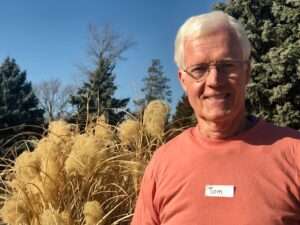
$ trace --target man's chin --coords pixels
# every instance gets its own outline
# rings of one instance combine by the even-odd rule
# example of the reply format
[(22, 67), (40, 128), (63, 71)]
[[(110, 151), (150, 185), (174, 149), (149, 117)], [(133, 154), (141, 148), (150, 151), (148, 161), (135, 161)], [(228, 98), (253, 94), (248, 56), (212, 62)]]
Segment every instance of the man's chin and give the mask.
[(220, 123), (231, 120), (230, 121), (234, 120), (234, 116), (232, 114), (230, 110), (221, 110), (212, 113), (208, 113), (205, 115), (199, 117), (202, 117), (204, 120), (214, 122), (219, 122)]

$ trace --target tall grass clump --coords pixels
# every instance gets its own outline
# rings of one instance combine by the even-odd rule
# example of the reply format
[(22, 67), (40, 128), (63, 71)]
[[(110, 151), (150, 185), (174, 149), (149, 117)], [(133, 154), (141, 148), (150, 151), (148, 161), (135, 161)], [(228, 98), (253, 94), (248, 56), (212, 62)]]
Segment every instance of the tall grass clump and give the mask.
[(138, 119), (130, 116), (118, 126), (114, 127), (106, 123), (105, 118), (100, 116), (94, 123), (89, 123), (84, 132), (80, 132), (77, 125), (67, 123), (63, 121), (57, 121), (50, 123), (47, 135), (37, 142), (33, 151), (26, 151), (19, 155), (13, 163), (7, 163), (6, 167), (1, 174), (1, 207), (0, 215), (3, 222), (10, 225), (104, 225), (129, 224), (134, 208), (135, 202), (139, 189), (139, 183), (145, 167), (150, 159), (155, 149), (165, 141), (165, 124), (168, 113), (168, 106), (160, 101), (154, 101), (146, 107), (143, 117)]

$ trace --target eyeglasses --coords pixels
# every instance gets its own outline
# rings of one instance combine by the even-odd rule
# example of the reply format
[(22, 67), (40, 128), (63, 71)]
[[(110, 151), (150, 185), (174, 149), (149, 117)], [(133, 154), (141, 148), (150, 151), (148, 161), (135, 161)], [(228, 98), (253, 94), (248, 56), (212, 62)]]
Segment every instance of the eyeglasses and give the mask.
[(201, 81), (203, 79), (208, 75), (210, 71), (212, 66), (214, 66), (218, 72), (222, 75), (229, 75), (235, 72), (241, 68), (241, 65), (245, 64), (250, 62), (247, 60), (223, 60), (221, 61), (214, 62), (208, 63), (202, 63), (194, 65), (191, 66), (183, 70), (185, 72), (190, 76), (197, 81)]

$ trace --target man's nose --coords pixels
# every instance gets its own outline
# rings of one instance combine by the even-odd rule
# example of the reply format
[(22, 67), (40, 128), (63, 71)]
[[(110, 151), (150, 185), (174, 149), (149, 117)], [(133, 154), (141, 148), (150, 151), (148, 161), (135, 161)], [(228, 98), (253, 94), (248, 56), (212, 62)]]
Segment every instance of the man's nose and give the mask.
[(209, 70), (208, 69), (207, 74), (208, 72), (206, 80), (207, 85), (214, 86), (219, 86), (223, 84), (224, 82), (224, 76), (222, 76), (221, 72), (217, 70), (219, 69), (214, 65), (210, 65)]

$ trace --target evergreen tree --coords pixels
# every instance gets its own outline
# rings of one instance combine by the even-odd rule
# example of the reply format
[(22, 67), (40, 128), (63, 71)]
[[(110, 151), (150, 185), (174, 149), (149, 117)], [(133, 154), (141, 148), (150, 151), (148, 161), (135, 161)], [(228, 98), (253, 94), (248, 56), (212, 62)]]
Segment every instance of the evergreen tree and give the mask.
[(139, 99), (134, 101), (135, 102), (133, 103), (142, 108), (144, 108), (150, 101), (155, 100), (162, 100), (166, 101), (170, 103), (171, 101), (171, 97), (172, 93), (170, 87), (168, 86), (169, 78), (168, 78), (164, 75), (163, 68), (159, 59), (153, 59), (151, 65), (148, 69), (148, 73), (146, 77), (143, 79), (144, 85), (144, 86), (141, 90), (144, 94), (144, 98)]
[(196, 124), (196, 118), (195, 118), (193, 110), (189, 103), (188, 99), (186, 95), (183, 95), (180, 100), (177, 104), (175, 114), (173, 115), (171, 125), (172, 123), (172, 127), (177, 128), (185, 128), (193, 126)]
[[(129, 98), (119, 99), (115, 98), (114, 94), (117, 88), (115, 84), (114, 85), (115, 76), (113, 72), (118, 60), (124, 59), (123, 53), (135, 44), (131, 39), (126, 39), (121, 35), (112, 30), (111, 26), (106, 26), (99, 30), (96, 26), (92, 25), (89, 28), (89, 39), (88, 54), (91, 59), (95, 69), (92, 70), (88, 69), (84, 69), (84, 71), (88, 77), (88, 81), (84, 83), (82, 87), (78, 90), (77, 95), (71, 95), (71, 104), (77, 108), (77, 112), (76, 119), (78, 123), (87, 125), (95, 116), (99, 116), (104, 114), (108, 122), (113, 125), (121, 121), (125, 113), (124, 109), (129, 101)], [(74, 117), (70, 120), (74, 121)]]
[(19, 135), (23, 132), (28, 131), (28, 126), (27, 128), (24, 126), (37, 125), (41, 125), (43, 122), (43, 110), (38, 107), (38, 100), (33, 91), (31, 83), (26, 81), (26, 71), (21, 72), (19, 67), (16, 63), (14, 59), (6, 58), (4, 62), (0, 65), (0, 130), (1, 128), (0, 137), (1, 147), (7, 147), (7, 145), (11, 145), (13, 143), (9, 143), (5, 146), (2, 145), (7, 142), (9, 138), (17, 134)]
[(244, 25), (253, 48), (252, 51), (252, 80), (248, 87), (248, 94), (246, 104), (249, 113), (262, 117), (279, 125), (300, 129), (300, 37), (300, 0), (266, 0), (262, 1), (256, 0), (232, 0), (227, 4), (221, 3), (216, 6), (216, 9), (221, 9), (239, 20)]
[(126, 106), (129, 100), (128, 98), (121, 99), (117, 99), (113, 97), (114, 94), (117, 88), (114, 82), (115, 76), (113, 73), (115, 66), (110, 59), (106, 58), (103, 56), (99, 56), (97, 68), (89, 74), (89, 80), (83, 84), (83, 86), (78, 90), (77, 95), (71, 97), (71, 104), (77, 108), (77, 118), (78, 122), (82, 124), (86, 122), (87, 119), (91, 119), (95, 116), (105, 115), (109, 123), (114, 124), (118, 123), (124, 115), (124, 111), (119, 111)]

